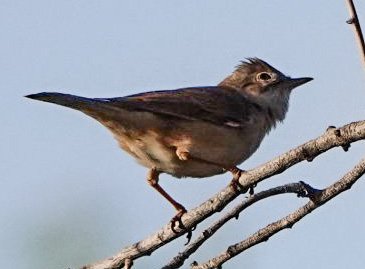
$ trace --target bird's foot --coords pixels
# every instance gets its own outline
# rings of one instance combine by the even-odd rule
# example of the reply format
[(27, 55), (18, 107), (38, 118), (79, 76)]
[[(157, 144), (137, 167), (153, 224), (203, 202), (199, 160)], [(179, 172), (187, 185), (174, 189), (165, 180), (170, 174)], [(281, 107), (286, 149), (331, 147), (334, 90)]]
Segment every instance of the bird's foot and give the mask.
[(184, 213), (185, 214), (187, 212), (185, 208), (183, 207), (182, 207), (175, 216), (171, 219), (170, 224), (171, 222), (171, 230), (176, 234), (180, 233), (179, 232), (175, 230), (175, 225), (177, 221), (178, 225), (178, 228), (185, 233), (186, 232), (187, 234), (186, 239), (187, 237), (187, 242), (184, 244), (187, 245), (189, 244), (192, 237), (192, 232), (196, 229), (196, 225), (188, 229), (189, 228), (186, 228), (181, 219)]
[[(243, 186), (239, 183), (239, 179), (240, 177), (245, 171), (240, 169), (236, 167), (234, 167), (227, 170), (232, 173), (233, 177), (232, 181), (231, 179), (230, 185), (236, 193), (237, 192), (243, 192), (243, 190)], [(245, 193), (247, 190), (244, 191)]]
[(181, 208), (178, 209), (178, 213), (172, 218), (170, 222), (171, 226), (171, 229), (175, 234), (178, 233), (175, 229), (176, 223), (178, 224), (178, 228), (182, 230), (186, 230), (186, 228), (183, 223), (181, 218), (187, 211), (182, 205)]

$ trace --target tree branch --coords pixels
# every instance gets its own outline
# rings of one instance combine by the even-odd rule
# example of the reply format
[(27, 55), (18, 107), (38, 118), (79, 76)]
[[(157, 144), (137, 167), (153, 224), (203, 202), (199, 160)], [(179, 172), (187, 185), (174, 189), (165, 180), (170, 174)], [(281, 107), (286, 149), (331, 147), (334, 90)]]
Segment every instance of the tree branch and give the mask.
[(350, 15), (350, 19), (346, 21), (348, 24), (352, 24), (354, 30), (356, 42), (358, 44), (360, 51), (360, 57), (362, 61), (364, 69), (365, 67), (365, 44), (359, 20), (357, 14), (355, 6), (353, 2), (353, 0), (346, 0), (346, 1)]
[[(365, 120), (348, 124), (340, 128), (330, 127), (323, 135), (287, 152), (264, 164), (254, 169), (247, 171), (241, 175), (239, 180), (243, 190), (247, 191), (252, 186), (265, 179), (277, 174), (281, 173), (290, 167), (304, 160), (311, 161), (317, 156), (327, 151), (332, 148), (342, 146), (346, 151), (351, 143), (360, 140), (365, 139)], [(201, 222), (216, 212), (220, 211), (230, 202), (240, 194), (235, 192), (229, 185), (205, 202), (183, 215), (182, 220), (187, 230), (179, 230), (178, 234), (172, 231), (169, 223), (167, 224), (158, 231), (150, 236), (132, 245), (123, 249), (112, 257), (81, 268), (85, 269), (119, 269), (123, 267), (126, 259), (134, 260), (139, 257), (149, 255), (158, 248), (181, 236)]]
[(352, 169), (352, 170), (347, 173), (339, 180), (330, 186), (323, 190), (320, 194), (316, 195), (315, 199), (310, 201), (305, 205), (287, 216), (261, 229), (246, 239), (233, 245), (229, 246), (227, 250), (203, 264), (197, 265), (192, 265), (191, 269), (205, 269), (220, 268), (221, 265), (235, 256), (253, 246), (266, 241), (275, 234), (286, 228), (292, 228), (293, 225), (299, 221), (305, 216), (330, 200), (339, 194), (351, 188), (351, 187), (365, 172), (365, 158)]
[(241, 212), (257, 202), (272, 196), (289, 193), (296, 193), (298, 197), (311, 197), (317, 193), (322, 191), (314, 189), (307, 184), (303, 182), (298, 183), (293, 183), (287, 184), (269, 189), (255, 194), (242, 201), (239, 205), (234, 208), (224, 216), (202, 232), (202, 234), (183, 251), (176, 256), (166, 265), (161, 269), (173, 269), (178, 268), (183, 265), (184, 261), (192, 254), (217, 231), (226, 223), (230, 220), (234, 218), (238, 219), (239, 215)]

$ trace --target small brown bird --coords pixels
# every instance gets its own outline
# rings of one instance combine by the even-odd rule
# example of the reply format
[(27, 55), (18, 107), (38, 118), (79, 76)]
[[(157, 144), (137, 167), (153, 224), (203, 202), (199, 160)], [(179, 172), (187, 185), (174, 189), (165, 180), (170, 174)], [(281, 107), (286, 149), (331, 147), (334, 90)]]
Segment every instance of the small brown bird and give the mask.
[(149, 169), (147, 180), (149, 184), (167, 199), (178, 212), (172, 220), (172, 229), (176, 220), (181, 222), (181, 216), (187, 211), (184, 207), (173, 199), (158, 183), (159, 173), (167, 173), (175, 177), (193, 177), (197, 178), (208, 177), (230, 171), (234, 176), (233, 182), (239, 178), (240, 170), (236, 167), (247, 159), (256, 151), (265, 135), (279, 122), (284, 120), (288, 107), (289, 97), (292, 89), (312, 80), (312, 78), (306, 77), (293, 79), (285, 75), (259, 58), (251, 58), (239, 65), (233, 73), (216, 86), (195, 87), (164, 91), (155, 91), (115, 98), (87, 98), (67, 94), (47, 92), (29, 95), (26, 97), (65, 106), (78, 110), (95, 119), (105, 126), (112, 132), (119, 143), (120, 147), (130, 154), (141, 164)]

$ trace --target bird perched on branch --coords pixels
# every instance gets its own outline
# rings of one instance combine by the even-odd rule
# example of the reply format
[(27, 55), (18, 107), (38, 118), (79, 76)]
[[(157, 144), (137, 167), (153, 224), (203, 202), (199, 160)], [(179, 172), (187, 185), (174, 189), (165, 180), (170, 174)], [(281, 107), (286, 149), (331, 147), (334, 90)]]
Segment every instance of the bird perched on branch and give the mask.
[(178, 178), (185, 177), (203, 178), (230, 171), (233, 175), (232, 184), (236, 185), (241, 171), (236, 167), (247, 159), (256, 151), (264, 137), (277, 123), (283, 121), (287, 112), (290, 93), (294, 88), (312, 80), (308, 77), (298, 78), (291, 78), (285, 75), (264, 61), (257, 58), (251, 58), (239, 65), (234, 72), (216, 86), (192, 87), (173, 90), (147, 92), (124, 97), (110, 98), (86, 98), (68, 94), (49, 92), (27, 95), (26, 97), (56, 104), (76, 109), (97, 120), (114, 134), (121, 148), (130, 154), (142, 165), (149, 169), (147, 182), (161, 194), (173, 205), (178, 212), (172, 220), (172, 230), (177, 220), (181, 223), (181, 216), (187, 211), (184, 207), (173, 199), (158, 183), (159, 173), (166, 173)]

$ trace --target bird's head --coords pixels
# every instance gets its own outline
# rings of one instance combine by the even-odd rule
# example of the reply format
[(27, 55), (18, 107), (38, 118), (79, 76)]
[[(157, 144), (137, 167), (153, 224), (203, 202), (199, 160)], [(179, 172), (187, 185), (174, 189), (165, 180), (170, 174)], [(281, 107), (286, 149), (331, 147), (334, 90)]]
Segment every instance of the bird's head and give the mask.
[(222, 81), (218, 86), (225, 88), (230, 88), (238, 91), (242, 94), (263, 106), (272, 109), (277, 115), (278, 120), (283, 120), (283, 119), (288, 108), (288, 103), (291, 90), (299, 86), (312, 80), (310, 77), (294, 78), (287, 76), (264, 61), (257, 58), (250, 58), (246, 61), (241, 62), (233, 73)]

